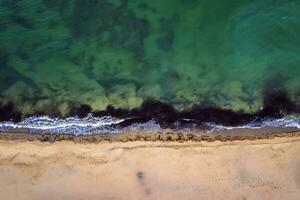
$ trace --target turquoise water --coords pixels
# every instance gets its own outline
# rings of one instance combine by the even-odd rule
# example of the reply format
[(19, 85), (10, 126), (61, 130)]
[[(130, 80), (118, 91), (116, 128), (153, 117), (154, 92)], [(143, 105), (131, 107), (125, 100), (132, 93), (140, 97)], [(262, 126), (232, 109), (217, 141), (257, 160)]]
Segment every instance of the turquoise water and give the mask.
[(180, 110), (188, 108), (195, 104), (230, 109), (235, 111), (254, 112), (262, 108), (265, 94), (284, 91), (293, 102), (300, 102), (300, 1), (286, 0), (221, 0), (217, 1), (205, 0), (32, 0), (0, 0), (0, 99), (2, 103), (13, 102), (22, 113), (42, 112), (49, 114), (55, 109), (63, 115), (69, 112), (69, 104), (88, 104), (95, 110), (103, 110), (109, 105), (124, 108), (134, 108), (140, 106), (145, 99), (153, 99), (170, 103)]

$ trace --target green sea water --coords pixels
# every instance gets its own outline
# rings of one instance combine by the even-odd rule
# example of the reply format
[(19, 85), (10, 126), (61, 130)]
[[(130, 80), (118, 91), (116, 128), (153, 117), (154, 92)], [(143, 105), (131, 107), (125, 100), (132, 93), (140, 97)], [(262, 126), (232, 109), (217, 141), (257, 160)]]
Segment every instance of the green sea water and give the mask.
[(300, 0), (294, 0), (123, 0), (0, 0), (0, 102), (15, 102), (23, 112), (41, 111), (52, 106), (58, 107), (62, 113), (67, 112), (69, 103), (90, 104), (94, 110), (103, 110), (110, 104), (117, 107), (128, 108), (138, 107), (145, 99), (155, 99), (171, 103), (178, 109), (187, 108), (195, 104), (232, 109), (236, 111), (255, 112), (263, 105), (263, 96), (267, 90), (286, 91), (291, 99), (298, 103), (300, 99)]

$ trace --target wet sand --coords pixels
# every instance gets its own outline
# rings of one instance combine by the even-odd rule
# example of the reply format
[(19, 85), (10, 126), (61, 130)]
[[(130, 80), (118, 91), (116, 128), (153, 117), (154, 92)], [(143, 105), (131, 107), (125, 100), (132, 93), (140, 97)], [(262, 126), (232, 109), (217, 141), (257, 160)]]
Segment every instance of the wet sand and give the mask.
[(54, 143), (16, 139), (4, 139), (3, 134), (0, 143), (0, 199), (28, 199), (32, 200), (39, 199), (135, 199), (160, 199), (171, 200), (182, 199), (186, 200), (205, 199), (300, 199), (300, 134), (289, 134), (261, 139), (248, 139), (228, 141), (215, 140), (187, 141), (178, 142), (160, 141), (111, 142), (103, 140), (96, 143), (77, 143), (73, 141), (60, 141)]

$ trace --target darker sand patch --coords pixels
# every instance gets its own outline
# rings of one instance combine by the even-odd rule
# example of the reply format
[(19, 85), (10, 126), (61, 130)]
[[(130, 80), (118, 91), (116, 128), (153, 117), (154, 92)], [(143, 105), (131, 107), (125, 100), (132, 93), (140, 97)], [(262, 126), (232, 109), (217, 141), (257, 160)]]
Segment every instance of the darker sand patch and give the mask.
[(177, 132), (169, 130), (162, 132), (144, 132), (140, 131), (136, 132), (131, 132), (119, 134), (108, 134), (86, 135), (59, 134), (42, 133), (38, 133), (32, 134), (25, 131), (21, 132), (0, 132), (0, 140), (8, 140), (31, 141), (36, 141), (47, 142), (52, 143), (62, 141), (72, 141), (75, 143), (89, 143), (112, 142), (122, 142), (145, 141), (181, 142), (192, 141), (198, 142), (203, 141), (213, 142), (216, 141), (220, 141), (224, 142), (238, 140), (250, 140), (265, 139), (279, 137), (289, 137), (298, 136), (300, 133), (298, 129), (292, 128), (262, 128), (260, 129), (238, 129), (221, 131), (211, 132)]

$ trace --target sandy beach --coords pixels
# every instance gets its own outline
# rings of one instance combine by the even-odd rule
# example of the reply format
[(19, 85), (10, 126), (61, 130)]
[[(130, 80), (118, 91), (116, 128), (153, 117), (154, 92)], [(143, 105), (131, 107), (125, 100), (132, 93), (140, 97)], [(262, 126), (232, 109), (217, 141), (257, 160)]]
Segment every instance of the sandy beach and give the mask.
[(74, 143), (74, 141), (61, 141), (53, 143), (36, 141), (12, 140), (0, 139), (0, 199), (10, 200), (17, 199), (27, 200), (44, 199), (111, 199), (115, 200), (128, 199), (132, 200), (151, 199), (160, 199), (171, 200), (182, 199), (186, 200), (203, 199), (286, 199), (300, 199), (300, 135), (289, 136), (255, 140), (217, 141), (210, 142), (204, 141), (170, 142), (156, 141), (112, 142), (103, 141), (98, 143)]

